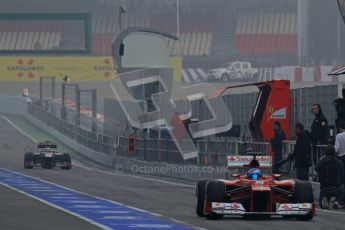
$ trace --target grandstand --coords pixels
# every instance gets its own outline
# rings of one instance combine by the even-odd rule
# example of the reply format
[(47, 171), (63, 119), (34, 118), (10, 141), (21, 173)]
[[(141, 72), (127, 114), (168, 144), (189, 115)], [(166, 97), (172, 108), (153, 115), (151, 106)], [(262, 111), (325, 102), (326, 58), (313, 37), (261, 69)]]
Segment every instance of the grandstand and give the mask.
[(24, 21), (16, 22), (18, 21), (4, 22), (0, 22), (0, 49), (7, 50), (26, 50), (49, 49), (53, 49), (59, 47), (63, 25), (60, 23), (52, 21), (38, 22), (28, 22)]
[[(327, 4), (327, 0), (314, 0), (305, 8), (301, 8), (298, 0), (202, 0), (181, 0), (180, 35), (181, 54), (185, 65), (194, 68), (206, 68), (216, 66), (231, 60), (248, 60), (258, 65), (266, 65), (275, 66), (283, 64), (313, 63), (318, 64), (333, 64), (335, 56), (339, 59), (343, 56), (345, 31), (337, 22), (339, 15), (336, 4)], [(151, 27), (176, 34), (176, 3), (172, 0), (129, 0), (125, 1), (105, 0), (24, 0), (12, 1), (0, 0), (0, 13), (90, 13), (92, 20), (92, 44), (91, 55), (106, 56), (112, 55), (110, 47), (114, 37), (119, 32), (119, 17), (118, 10), (121, 5), (126, 6), (127, 10), (122, 19), (122, 28), (134, 26), (143, 27)], [(85, 43), (81, 29), (77, 30), (80, 26), (65, 22), (52, 20), (38, 21), (15, 21), (0, 21), (0, 50), (61, 50), (84, 49)], [(305, 15), (300, 10), (311, 11), (310, 14), (306, 14), (306, 24), (309, 31), (301, 32), (298, 25), (300, 21), (299, 15)], [(172, 55), (176, 55), (178, 50), (176, 41), (169, 41), (169, 45)], [(317, 40), (307, 34), (309, 32), (318, 33)], [(302, 45), (306, 47), (301, 54), (299, 49)], [(324, 34), (319, 25), (330, 33)], [(332, 22), (334, 26), (328, 26)]]
[(298, 47), (297, 38), (298, 40), (297, 29), (297, 17), (296, 13), (254, 13), (250, 12), (239, 15), (236, 28), (236, 40), (235, 47), (239, 55), (244, 56), (260, 56), (258, 57), (267, 56), (285, 56), (296, 55)]

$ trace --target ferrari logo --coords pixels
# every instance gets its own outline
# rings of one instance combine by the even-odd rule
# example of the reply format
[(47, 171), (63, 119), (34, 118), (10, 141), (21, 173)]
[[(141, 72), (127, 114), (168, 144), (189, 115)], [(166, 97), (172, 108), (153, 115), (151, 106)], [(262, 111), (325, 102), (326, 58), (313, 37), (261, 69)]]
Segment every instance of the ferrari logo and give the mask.
[(274, 111), (274, 109), (271, 105), (269, 108), (269, 113), (273, 113)]
[(235, 161), (236, 159), (236, 158), (232, 156), (228, 159), (231, 161)]

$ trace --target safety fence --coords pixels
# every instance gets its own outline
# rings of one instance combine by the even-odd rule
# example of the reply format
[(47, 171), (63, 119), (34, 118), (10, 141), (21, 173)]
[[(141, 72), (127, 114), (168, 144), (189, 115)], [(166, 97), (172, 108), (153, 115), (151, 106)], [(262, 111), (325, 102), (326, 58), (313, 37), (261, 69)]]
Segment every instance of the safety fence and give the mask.
[(93, 150), (107, 154), (137, 159), (139, 160), (174, 163), (187, 164), (214, 165), (227, 166), (227, 157), (229, 154), (234, 155), (239, 155), (249, 151), (265, 153), (269, 152), (270, 147), (269, 143), (260, 143), (236, 141), (230, 141), (226, 139), (220, 140), (197, 140), (194, 142), (199, 154), (197, 159), (189, 160), (183, 160), (173, 140), (169, 139), (148, 138), (134, 137), (133, 149), (130, 149), (130, 140), (131, 136), (124, 136), (120, 135), (114, 136), (108, 136), (98, 132), (94, 132), (84, 127), (75, 125), (75, 123), (68, 120), (61, 119), (58, 113), (54, 113), (34, 103), (28, 103), (28, 111), (30, 115), (38, 119), (62, 134), (66, 136), (80, 144)]
[[(252, 142), (234, 141), (236, 140), (229, 141), (225, 139), (223, 140), (197, 140), (194, 142), (199, 154), (197, 158), (192, 160), (183, 160), (173, 140), (169, 139), (138, 138), (126, 137), (120, 136), (118, 138), (117, 155), (122, 156), (135, 158), (140, 160), (165, 162), (172, 163), (181, 163), (179, 164), (189, 163), (207, 166), (207, 165), (220, 166), (227, 166), (227, 157), (230, 155), (244, 155), (248, 152), (254, 152), (266, 154), (270, 151), (270, 144), (266, 142)], [(132, 140), (133, 144), (129, 144)], [(133, 149), (129, 149), (133, 146)]]
[[(132, 137), (119, 137), (118, 142), (117, 154), (120, 156), (146, 161), (186, 164), (195, 164), (205, 166), (221, 166), (226, 167), (228, 162), (228, 155), (244, 155), (251, 152), (260, 153), (265, 155), (271, 152), (271, 147), (269, 142), (255, 142), (237, 141), (233, 140), (229, 141), (225, 139), (216, 141), (214, 140), (199, 140), (195, 141), (199, 154), (197, 159), (190, 161), (183, 161), (179, 153), (172, 140), (162, 139), (139, 138), (135, 138), (134, 148), (133, 151), (129, 151), (129, 139)], [(314, 147), (312, 146), (311, 158), (310, 177), (315, 178), (316, 174), (315, 168), (316, 164), (323, 155), (324, 153), (325, 145), (318, 145)], [(286, 160), (293, 151), (296, 143), (295, 141), (284, 141), (283, 146), (282, 161)], [(295, 177), (295, 172), (294, 161), (286, 161), (281, 167), (281, 173)]]
[[(133, 151), (129, 151), (129, 145), (128, 145), (130, 137), (119, 137), (117, 154), (121, 156), (139, 159), (139, 160), (175, 163), (192, 163), (205, 166), (209, 165), (216, 166), (227, 166), (228, 161), (227, 158), (230, 155), (245, 155), (253, 152), (265, 155), (271, 152), (271, 145), (267, 142), (251, 142), (231, 140), (231, 141), (225, 140), (199, 140), (195, 141), (199, 153), (198, 158), (193, 161), (183, 161), (179, 153), (172, 140), (162, 139), (139, 138), (135, 138), (134, 148)], [(313, 177), (316, 175), (315, 168), (316, 164), (323, 155), (326, 145), (319, 145), (315, 146), (311, 146), (312, 152), (311, 153), (311, 159), (310, 176)], [(282, 161), (287, 160), (288, 156), (293, 153), (296, 142), (294, 141), (283, 141)], [(281, 170), (284, 174), (295, 175), (294, 171), (294, 161), (287, 161), (281, 166)]]
[[(286, 163), (282, 165), (281, 169), (283, 173), (287, 174), (291, 174), (294, 175), (294, 161), (288, 161), (287, 159), (289, 155), (293, 153), (296, 143), (296, 141), (284, 141), (283, 144), (283, 150), (282, 155), (283, 161), (286, 160)], [(316, 175), (315, 167), (317, 163), (324, 154), (325, 149), (327, 145), (317, 145), (315, 146), (311, 146), (311, 164), (312, 164), (310, 168), (310, 176), (315, 177)]]
[[(195, 140), (194, 143), (199, 153), (197, 158), (189, 160), (183, 160), (173, 140), (172, 139), (144, 138), (131, 135), (127, 136), (119, 135), (109, 136), (96, 132), (84, 127), (75, 125), (75, 123), (60, 118), (59, 113), (53, 113), (40, 105), (30, 102), (28, 105), (28, 111), (30, 115), (38, 119), (55, 130), (82, 145), (97, 152), (101, 152), (110, 156), (122, 157), (126, 159), (131, 159), (146, 162), (155, 162), (190, 165), (207, 166), (216, 166), (227, 167), (227, 159), (229, 155), (244, 155), (249, 152), (255, 152), (265, 154), (271, 152), (271, 147), (269, 142), (249, 142), (245, 141), (231, 140), (224, 138), (220, 138), (216, 140), (206, 139)], [(314, 170), (315, 165), (322, 155), (324, 151), (325, 146), (319, 145), (312, 148), (312, 166), (310, 169), (310, 176), (314, 177), (316, 174)], [(283, 147), (283, 160), (288, 158), (289, 155), (294, 151), (295, 141), (285, 141)], [(293, 161), (287, 161), (282, 167), (283, 173), (294, 176), (294, 166)]]

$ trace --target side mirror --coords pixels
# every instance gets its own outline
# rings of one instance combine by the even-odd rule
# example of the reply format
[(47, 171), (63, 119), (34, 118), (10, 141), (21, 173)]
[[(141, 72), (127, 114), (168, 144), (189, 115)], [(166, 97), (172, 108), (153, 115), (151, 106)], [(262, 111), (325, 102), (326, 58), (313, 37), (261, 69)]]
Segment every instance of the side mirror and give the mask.
[(239, 174), (235, 173), (230, 175), (233, 177), (239, 177), (241, 175)]

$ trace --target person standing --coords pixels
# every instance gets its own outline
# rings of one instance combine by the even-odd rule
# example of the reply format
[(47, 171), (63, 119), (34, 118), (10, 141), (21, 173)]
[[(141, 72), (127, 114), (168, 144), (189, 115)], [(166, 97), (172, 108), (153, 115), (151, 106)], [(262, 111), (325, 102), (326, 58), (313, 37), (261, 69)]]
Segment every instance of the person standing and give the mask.
[(313, 162), (315, 166), (317, 162), (320, 157), (321, 154), (318, 150), (317, 145), (327, 145), (328, 141), (328, 122), (322, 111), (321, 105), (319, 104), (313, 104), (311, 110), (315, 117), (312, 123), (311, 130), (311, 134), (313, 150)]
[(333, 101), (333, 104), (335, 108), (337, 113), (337, 117), (335, 121), (336, 129), (337, 127), (337, 132), (339, 132), (339, 122), (344, 121), (345, 121), (345, 89), (342, 89), (342, 92), (343, 98), (339, 98)]
[(294, 152), (287, 158), (290, 160), (294, 160), (295, 164), (294, 165), (296, 169), (296, 173), (297, 179), (304, 181), (308, 181), (309, 179), (309, 169), (312, 165), (311, 158), (311, 138), (310, 133), (306, 130), (304, 130), (304, 127), (302, 123), (298, 122), (295, 124), (296, 144), (294, 150)]
[(280, 162), (282, 159), (282, 154), (283, 142), (286, 138), (286, 136), (284, 132), (281, 127), (281, 123), (279, 121), (275, 121), (274, 124), (274, 136), (270, 141), (271, 146), (274, 153), (274, 160), (273, 169), (273, 173), (279, 173), (280, 170), (278, 169), (280, 168), (278, 162)]
[[(342, 160), (343, 165), (345, 165), (345, 123), (344, 121), (340, 121), (339, 124), (338, 123), (340, 133), (337, 134), (335, 142), (335, 146), (334, 147), (338, 157), (341, 162)], [(345, 186), (345, 181), (344, 184)], [(343, 173), (345, 173), (344, 171)]]
[(332, 145), (328, 145), (325, 149), (325, 154), (316, 165), (315, 168), (318, 174), (318, 180), (320, 183), (320, 190), (319, 203), (321, 208), (328, 208), (332, 197), (336, 198), (334, 203), (333, 208), (338, 208), (344, 205), (344, 193), (343, 189), (344, 177), (344, 168), (342, 162), (336, 158), (335, 154), (335, 150)]

